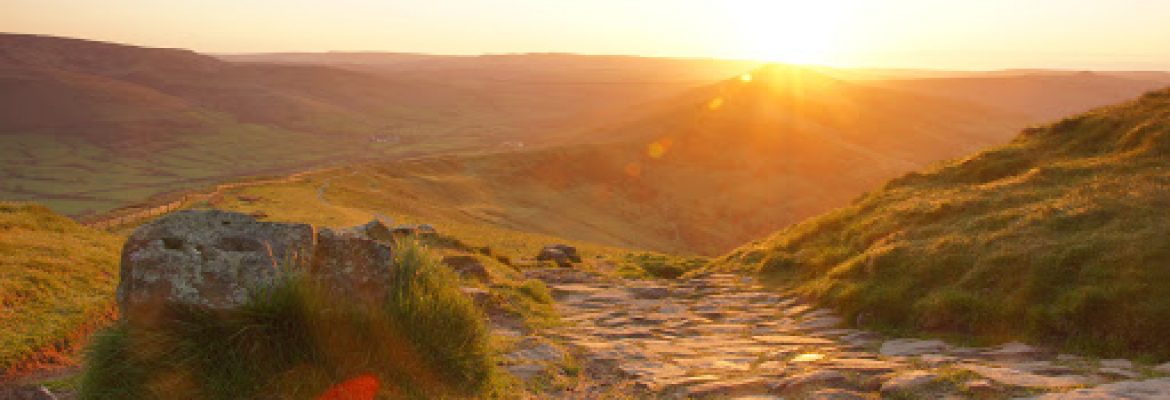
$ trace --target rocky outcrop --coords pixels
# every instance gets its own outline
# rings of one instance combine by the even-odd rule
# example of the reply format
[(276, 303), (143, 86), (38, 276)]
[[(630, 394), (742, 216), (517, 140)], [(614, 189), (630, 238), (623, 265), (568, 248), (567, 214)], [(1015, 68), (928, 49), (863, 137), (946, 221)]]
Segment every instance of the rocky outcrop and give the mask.
[(122, 315), (132, 319), (139, 317), (148, 318), (167, 302), (200, 305), (220, 309), (238, 306), (247, 300), (250, 292), (256, 288), (269, 286), (283, 269), (302, 269), (312, 260), (315, 243), (315, 232), (311, 225), (261, 222), (245, 214), (217, 211), (181, 211), (170, 214), (136, 229), (126, 242), (122, 252), (120, 278), (117, 296)]
[(122, 316), (129, 321), (147, 322), (153, 320), (167, 303), (189, 304), (217, 309), (228, 309), (242, 305), (257, 291), (266, 288), (291, 273), (302, 273), (347, 297), (373, 301), (382, 299), (386, 294), (385, 282), (393, 272), (393, 238), (388, 227), (377, 221), (358, 227), (337, 231), (316, 228), (306, 224), (262, 222), (244, 214), (213, 210), (189, 210), (170, 214), (136, 229), (123, 246), (120, 281), (117, 296)]

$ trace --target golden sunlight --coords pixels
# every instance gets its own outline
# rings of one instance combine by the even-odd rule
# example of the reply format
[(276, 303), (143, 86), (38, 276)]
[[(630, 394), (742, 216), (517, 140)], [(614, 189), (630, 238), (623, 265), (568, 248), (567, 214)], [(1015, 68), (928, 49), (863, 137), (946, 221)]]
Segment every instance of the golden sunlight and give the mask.
[(797, 0), (742, 0), (734, 3), (731, 16), (740, 28), (737, 37), (738, 43), (733, 45), (738, 56), (767, 61), (804, 64), (831, 64), (840, 51), (836, 42), (844, 26), (843, 10), (836, 2)]

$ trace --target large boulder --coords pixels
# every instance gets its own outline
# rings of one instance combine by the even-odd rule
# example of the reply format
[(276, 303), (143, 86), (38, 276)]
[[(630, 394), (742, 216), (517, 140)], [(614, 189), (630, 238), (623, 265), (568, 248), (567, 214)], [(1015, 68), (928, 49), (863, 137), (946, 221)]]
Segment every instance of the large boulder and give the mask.
[(322, 229), (318, 233), (311, 225), (301, 224), (262, 222), (244, 214), (212, 210), (189, 210), (166, 215), (135, 230), (123, 248), (120, 280), (117, 296), (123, 318), (131, 322), (154, 321), (167, 303), (189, 304), (217, 309), (230, 309), (244, 304), (257, 291), (270, 287), (291, 273), (302, 274), (350, 301), (358, 300), (376, 302), (385, 298), (388, 288), (386, 284), (394, 270), (392, 240), (389, 228), (377, 221), (357, 227), (340, 230)]
[(246, 214), (218, 211), (181, 211), (167, 215), (136, 229), (127, 240), (122, 251), (120, 278), (117, 297), (122, 315), (130, 320), (141, 317), (150, 318), (168, 302), (198, 305), (219, 309), (236, 307), (248, 300), (251, 290), (271, 285), (282, 269), (299, 269), (311, 262), (314, 250), (314, 229), (311, 225), (261, 222)]
[(393, 272), (393, 253), (391, 248), (383, 243), (351, 232), (335, 231), (326, 228), (319, 231), (309, 276), (313, 279), (322, 283), (334, 292), (349, 298), (375, 303), (385, 299), (388, 290), (387, 283)]

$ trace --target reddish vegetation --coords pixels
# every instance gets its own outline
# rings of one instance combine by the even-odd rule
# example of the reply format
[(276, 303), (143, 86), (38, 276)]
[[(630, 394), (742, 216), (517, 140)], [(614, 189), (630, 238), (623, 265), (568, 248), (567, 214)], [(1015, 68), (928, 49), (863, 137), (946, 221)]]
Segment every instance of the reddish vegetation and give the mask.
[(380, 387), (380, 382), (376, 376), (369, 374), (365, 374), (345, 381), (337, 385), (332, 387), (318, 397), (318, 400), (373, 400)]

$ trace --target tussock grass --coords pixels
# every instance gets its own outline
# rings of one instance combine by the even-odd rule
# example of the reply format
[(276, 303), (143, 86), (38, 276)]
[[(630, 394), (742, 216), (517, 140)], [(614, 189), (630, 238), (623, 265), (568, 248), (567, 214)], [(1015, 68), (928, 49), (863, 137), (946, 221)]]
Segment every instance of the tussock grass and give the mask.
[(10, 370), (28, 368), (39, 362), (68, 362), (72, 348), (85, 338), (90, 330), (102, 325), (113, 315), (113, 301), (121, 242), (119, 237), (83, 227), (38, 205), (19, 203), (0, 202), (0, 327), (0, 375)]
[(678, 278), (689, 272), (697, 270), (707, 265), (708, 259), (704, 257), (685, 257), (654, 253), (642, 252), (644, 253), (626, 253), (618, 264), (616, 271), (619, 275), (628, 278), (654, 278), (673, 279)]
[(257, 292), (244, 307), (224, 312), (199, 307), (170, 305), (167, 318), (149, 327), (122, 323), (99, 334), (88, 352), (88, 368), (81, 384), (81, 399), (169, 398), (210, 399), (277, 398), (314, 398), (340, 382), (367, 375), (375, 377), (381, 385), (380, 396), (393, 398), (486, 397), (494, 395), (496, 374), (488, 345), (488, 329), (481, 311), (454, 285), (459, 280), (424, 251), (409, 243), (396, 249), (397, 270), (390, 281), (391, 293), (382, 305), (342, 301), (304, 277), (294, 275), (267, 290)]
[(1160, 90), (1128, 103), (1072, 117), (1049, 126), (1029, 129), (1012, 143), (926, 172), (907, 175), (843, 208), (793, 226), (766, 239), (737, 250), (719, 262), (723, 268), (749, 268), (769, 277), (795, 282), (799, 291), (835, 306), (847, 316), (887, 330), (969, 336), (989, 341), (1027, 339), (1094, 354), (1170, 359), (1170, 343), (1163, 338), (1170, 327), (1170, 233), (1170, 92)]

